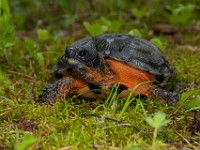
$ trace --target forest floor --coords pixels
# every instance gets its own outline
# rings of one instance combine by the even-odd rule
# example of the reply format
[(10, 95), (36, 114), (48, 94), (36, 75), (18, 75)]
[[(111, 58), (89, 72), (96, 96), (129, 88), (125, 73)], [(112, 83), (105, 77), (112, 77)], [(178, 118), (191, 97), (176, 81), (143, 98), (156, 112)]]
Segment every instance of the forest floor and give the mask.
[[(131, 18), (126, 18), (129, 22), (123, 21), (123, 19), (118, 19), (99, 18), (91, 24), (87, 22), (83, 23), (78, 19), (69, 28), (56, 29), (56, 33), (51, 30), (56, 28), (55, 24), (46, 28), (42, 26), (32, 30), (19, 31), (15, 31), (17, 39), (14, 45), (2, 51), (0, 57), (0, 150), (13, 149), (22, 150), (27, 148), (32, 149), (58, 149), (62, 150), (75, 149), (138, 149), (196, 149), (200, 149), (200, 90), (200, 22), (197, 20), (191, 25), (180, 28), (173, 24), (165, 23), (148, 24), (144, 22), (141, 28), (137, 18), (134, 23)], [(180, 92), (182, 96), (176, 105), (170, 106), (157, 100), (137, 98), (132, 98), (125, 100), (121, 100), (115, 97), (114, 91), (103, 101), (91, 101), (74, 95), (64, 100), (58, 100), (53, 106), (47, 105), (39, 105), (34, 102), (45, 86), (55, 80), (51, 75), (51, 68), (57, 61), (64, 51), (64, 49), (75, 41), (86, 36), (93, 35), (100, 33), (112, 33), (110, 32), (130, 33), (141, 37), (151, 41), (159, 47), (176, 70), (177, 74), (177, 82), (185, 84), (185, 90)], [(104, 30), (103, 24), (107, 26), (108, 30)], [(148, 120), (151, 120), (149, 124)]]

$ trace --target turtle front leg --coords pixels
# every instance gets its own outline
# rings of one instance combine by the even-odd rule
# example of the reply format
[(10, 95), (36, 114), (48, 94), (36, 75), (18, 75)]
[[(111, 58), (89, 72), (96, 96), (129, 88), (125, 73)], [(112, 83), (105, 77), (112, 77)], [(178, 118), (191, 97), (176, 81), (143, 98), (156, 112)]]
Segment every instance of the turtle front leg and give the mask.
[(180, 96), (178, 93), (174, 92), (167, 91), (165, 90), (160, 87), (157, 86), (155, 87), (149, 89), (150, 95), (150, 97), (163, 100), (169, 105), (171, 105), (175, 104), (178, 100)]
[(84, 84), (84, 83), (71, 77), (64, 77), (64, 78), (57, 80), (53, 83), (46, 86), (43, 91), (42, 94), (39, 95), (37, 102), (39, 103), (43, 103), (53, 105), (56, 101), (58, 99), (63, 99), (70, 93), (77, 92), (75, 91), (85, 85)]

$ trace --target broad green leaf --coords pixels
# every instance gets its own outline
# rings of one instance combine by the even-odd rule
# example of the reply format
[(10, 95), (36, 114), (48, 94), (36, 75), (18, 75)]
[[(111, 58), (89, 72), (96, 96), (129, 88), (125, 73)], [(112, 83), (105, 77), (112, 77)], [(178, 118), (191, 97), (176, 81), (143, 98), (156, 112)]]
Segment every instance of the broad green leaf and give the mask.
[(25, 135), (22, 140), (22, 142), (16, 145), (16, 150), (26, 150), (30, 147), (36, 143), (40, 140), (39, 138), (31, 135)]
[(37, 32), (38, 35), (40, 40), (43, 42), (48, 41), (51, 37), (49, 33), (46, 29), (38, 29)]
[(146, 117), (145, 119), (148, 124), (154, 128), (155, 128), (154, 125), (154, 121), (152, 117)]
[(181, 97), (181, 99), (178, 103), (178, 105), (182, 105), (187, 99), (187, 103), (184, 104), (183, 107), (184, 108), (189, 110), (187, 111), (195, 109), (199, 109), (200, 105), (200, 91), (198, 90), (195, 91), (192, 91), (184, 92)]
[(134, 29), (130, 31), (127, 33), (138, 37), (142, 37), (142, 35), (138, 29)]
[(146, 120), (148, 124), (154, 128), (158, 129), (159, 128), (162, 126), (163, 126), (170, 122), (170, 120), (166, 120), (166, 116), (165, 113), (158, 112), (152, 117), (154, 118), (150, 117), (147, 117)]
[(104, 33), (108, 30), (108, 26), (104, 25), (100, 24), (102, 23), (96, 22), (92, 24), (91, 24), (87, 22), (83, 22), (83, 24), (85, 28), (90, 34), (91, 35), (93, 36), (96, 35)]
[(187, 104), (186, 103), (184, 107), (187, 109), (195, 110), (193, 109), (197, 110), (195, 109), (200, 109), (200, 95), (195, 96), (193, 99), (191, 99)]

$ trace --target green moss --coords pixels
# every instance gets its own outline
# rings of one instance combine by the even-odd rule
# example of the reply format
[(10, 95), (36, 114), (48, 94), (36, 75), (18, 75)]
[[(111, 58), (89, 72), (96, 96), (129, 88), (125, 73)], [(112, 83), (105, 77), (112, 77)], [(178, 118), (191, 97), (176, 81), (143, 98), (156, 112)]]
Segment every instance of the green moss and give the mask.
[[(27, 134), (39, 139), (27, 146), (31, 149), (57, 149), (61, 148), (72, 149), (152, 149), (152, 145), (153, 129), (146, 123), (145, 118), (157, 112), (162, 112), (166, 114), (166, 118), (172, 121), (158, 131), (156, 141), (153, 146), (159, 149), (185, 149), (183, 148), (199, 149), (200, 140), (198, 135), (191, 135), (187, 127), (193, 123), (193, 111), (188, 111), (189, 108), (181, 102), (174, 106), (159, 103), (157, 100), (137, 98), (138, 99), (130, 99), (126, 101), (118, 99), (114, 96), (115, 89), (105, 101), (99, 102), (92, 101), (73, 96), (63, 101), (58, 101), (52, 106), (35, 104), (34, 100), (41, 92), (46, 85), (54, 80), (51, 76), (51, 68), (57, 61), (64, 51), (67, 46), (79, 39), (88, 35), (87, 31), (91, 34), (106, 32), (120, 32), (136, 34), (151, 39), (158, 45), (177, 71), (177, 81), (184, 83), (188, 86), (184, 95), (188, 95), (187, 91), (194, 93), (188, 107), (193, 107), (192, 102), (200, 97), (198, 91), (200, 87), (200, 55), (199, 51), (193, 52), (180, 46), (183, 45), (200, 46), (199, 37), (198, 33), (192, 30), (188, 32), (189, 27), (182, 25), (182, 34), (180, 38), (180, 43), (176, 43), (176, 31), (172, 34), (154, 33), (154, 29), (155, 23), (164, 23), (169, 22), (170, 18), (168, 18), (180, 1), (173, 2), (169, 1), (162, 3), (157, 1), (147, 2), (145, 5), (139, 1), (135, 2), (112, 2), (100, 1), (94, 4), (93, 2), (87, 4), (83, 0), (82, 3), (64, 2), (53, 2), (48, 4), (44, 2), (34, 1), (18, 1), (10, 0), (18, 37), (16, 43), (13, 47), (6, 47), (0, 55), (0, 149), (14, 149), (19, 144), (24, 142), (29, 144), (30, 140), (27, 136)], [(190, 16), (189, 20), (196, 21), (197, 8), (196, 7), (191, 11), (196, 14)], [(76, 10), (66, 10), (72, 3)], [(83, 21), (91, 23), (85, 29), (83, 25)], [(106, 30), (99, 29), (103, 26), (107, 26)], [(189, 1), (183, 3), (184, 7), (188, 5)], [(192, 0), (192, 5), (198, 2)], [(101, 17), (105, 14), (110, 14), (105, 17)], [(9, 43), (9, 40), (4, 40)]]
[(0, 70), (0, 95), (4, 95), (5, 94), (5, 90), (11, 88), (12, 82), (7, 76), (7, 75)]

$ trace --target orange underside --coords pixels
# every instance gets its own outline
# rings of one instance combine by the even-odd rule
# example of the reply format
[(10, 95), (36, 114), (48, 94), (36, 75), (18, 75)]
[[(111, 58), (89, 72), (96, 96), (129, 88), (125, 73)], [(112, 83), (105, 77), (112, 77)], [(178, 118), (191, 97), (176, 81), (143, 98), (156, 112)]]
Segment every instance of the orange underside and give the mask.
[(119, 79), (119, 83), (127, 86), (128, 88), (133, 89), (138, 93), (141, 93), (147, 96), (149, 95), (148, 93), (148, 89), (154, 84), (151, 82), (155, 80), (155, 76), (148, 73), (139, 69), (129, 65), (117, 60), (111, 59), (109, 59), (107, 60), (110, 66), (114, 72), (118, 75)]
[[(149, 95), (148, 90), (154, 84), (151, 82), (155, 80), (155, 76), (147, 73), (147, 72), (141, 70), (129, 65), (117, 60), (113, 59), (107, 59), (107, 63), (108, 62), (111, 69), (116, 75), (112, 82), (111, 79), (110, 79), (96, 72), (94, 75), (94, 72), (90, 72), (90, 76), (92, 75), (96, 76), (98, 74), (99, 77), (101, 75), (101, 78), (105, 78), (105, 86), (106, 84), (106, 83), (110, 85), (110, 83), (114, 84), (114, 83), (118, 84), (122, 84), (126, 86), (130, 89), (134, 89), (134, 90), (136, 94), (141, 93), (147, 96)], [(75, 79), (75, 82), (74, 87), (77, 89), (83, 88), (88, 86), (89, 85), (85, 82), (79, 79)]]

